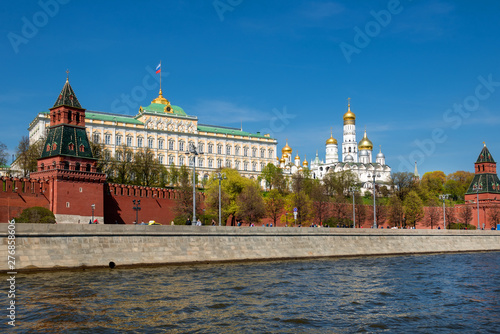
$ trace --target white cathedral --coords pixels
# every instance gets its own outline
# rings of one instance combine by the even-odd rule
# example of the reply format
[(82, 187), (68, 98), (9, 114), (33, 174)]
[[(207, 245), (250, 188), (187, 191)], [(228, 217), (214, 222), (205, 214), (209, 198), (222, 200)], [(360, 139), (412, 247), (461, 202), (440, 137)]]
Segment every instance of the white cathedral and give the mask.
[[(350, 101), (347, 110), (343, 117), (343, 140), (341, 150), (342, 161), (339, 161), (338, 141), (333, 136), (333, 132), (326, 142), (326, 152), (325, 161), (320, 160), (317, 152), (315, 159), (311, 161), (310, 169), (312, 177), (322, 179), (329, 171), (338, 172), (349, 170), (357, 176), (364, 190), (371, 190), (373, 186), (373, 175), (376, 176), (376, 183), (389, 184), (391, 173), (391, 168), (385, 163), (385, 156), (380, 150), (373, 162), (373, 144), (368, 138), (365, 130), (364, 135), (359, 144), (356, 139), (356, 128), (355, 124), (356, 116), (350, 109)], [(283, 169), (285, 173), (292, 174), (305, 168), (310, 168), (306, 158), (301, 165), (298, 153), (292, 164), (292, 150), (287, 141), (285, 146), (282, 150), (282, 157), (279, 161), (279, 167)]]

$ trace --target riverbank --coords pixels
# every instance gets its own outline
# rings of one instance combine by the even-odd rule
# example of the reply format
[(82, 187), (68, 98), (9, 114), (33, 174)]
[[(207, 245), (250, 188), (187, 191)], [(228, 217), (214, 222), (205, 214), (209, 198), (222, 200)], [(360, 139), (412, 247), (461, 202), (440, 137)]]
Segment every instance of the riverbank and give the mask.
[[(113, 225), (67, 224), (62, 225), (36, 224), (16, 224), (9, 235), (14, 235), (16, 239), (8, 239), (9, 231), (9, 224), (0, 224), (0, 234), (2, 238), (0, 254), (5, 259), (0, 265), (0, 271), (30, 271), (113, 266), (138, 266), (145, 265), (269, 260), (307, 258), (384, 255), (486, 251), (500, 251), (500, 231), (484, 230), (475, 231), (465, 230), (408, 230), (366, 229), (254, 227), (182, 226)], [(7, 259), (14, 249), (15, 262), (14, 269), (10, 268)], [(9, 240), (15, 240), (15, 248), (9, 247)]]

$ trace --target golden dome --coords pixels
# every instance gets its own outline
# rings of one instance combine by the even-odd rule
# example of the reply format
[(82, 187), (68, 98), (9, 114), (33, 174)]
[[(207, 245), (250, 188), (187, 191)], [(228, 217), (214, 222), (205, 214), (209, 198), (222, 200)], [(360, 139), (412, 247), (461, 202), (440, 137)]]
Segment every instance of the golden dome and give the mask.
[(292, 149), (288, 144), (287, 139), (286, 141), (286, 145), (282, 148), (282, 152), (283, 154), (287, 153), (290, 154), (292, 153)]
[(306, 166), (307, 168), (308, 164), (307, 160), (304, 160), (302, 164), (305, 168)]
[(337, 140), (334, 138), (333, 137), (333, 133), (331, 129), (331, 134), (330, 138), (326, 141), (326, 145), (333, 144), (337, 144)]
[(278, 161), (280, 161), (280, 163), (285, 163), (285, 158), (282, 158)]
[(300, 160), (300, 158), (298, 154), (298, 152), (295, 158), (295, 160)]
[(350, 99), (349, 97), (348, 107), (348, 111), (344, 114), (343, 118), (344, 122), (344, 125), (349, 124), (355, 124), (355, 121), (356, 117), (354, 113), (350, 111)]
[(282, 158), (286, 159), (287, 158), (290, 156), (286, 153), (285, 152), (282, 156)]
[(159, 95), (156, 99), (155, 99), (150, 102), (152, 103), (159, 104), (163, 104), (169, 106), (170, 104), (170, 102), (166, 99), (164, 98), (162, 94), (162, 90), (160, 88)]
[(358, 150), (373, 150), (373, 145), (371, 141), (367, 138), (366, 129), (364, 135), (364, 136), (360, 142), (359, 142), (358, 146)]

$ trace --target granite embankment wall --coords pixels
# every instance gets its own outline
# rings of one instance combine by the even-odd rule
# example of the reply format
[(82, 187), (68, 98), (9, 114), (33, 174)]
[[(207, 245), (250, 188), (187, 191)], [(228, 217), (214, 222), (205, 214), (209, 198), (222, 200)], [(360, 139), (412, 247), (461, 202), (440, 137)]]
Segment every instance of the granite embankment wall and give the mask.
[[(500, 231), (485, 230), (481, 231), (453, 230), (378, 230), (368, 229), (245, 227), (180, 226), (88, 225), (90, 224), (69, 225), (15, 224), (15, 271), (88, 267), (108, 267), (112, 261), (117, 267), (132, 265), (261, 260), (353, 256), (479, 251), (500, 251)], [(1, 243), (0, 256), (4, 260), (0, 262), (0, 270), (5, 271), (9, 270), (7, 261), (8, 253), (8, 224), (0, 224)]]

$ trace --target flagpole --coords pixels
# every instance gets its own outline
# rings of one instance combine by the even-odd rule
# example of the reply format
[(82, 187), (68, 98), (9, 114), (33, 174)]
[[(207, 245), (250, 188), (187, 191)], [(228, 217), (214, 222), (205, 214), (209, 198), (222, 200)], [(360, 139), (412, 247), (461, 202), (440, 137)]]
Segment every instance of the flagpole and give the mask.
[(160, 62), (160, 74), (159, 72), (160, 76), (160, 92), (161, 90), (161, 59)]

